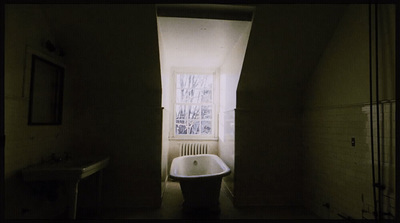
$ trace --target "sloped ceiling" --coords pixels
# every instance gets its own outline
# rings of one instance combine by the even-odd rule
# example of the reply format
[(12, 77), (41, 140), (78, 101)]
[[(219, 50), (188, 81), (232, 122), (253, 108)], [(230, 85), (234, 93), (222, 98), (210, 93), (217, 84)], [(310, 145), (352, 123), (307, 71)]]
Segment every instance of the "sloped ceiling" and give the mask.
[[(44, 13), (47, 17), (49, 25), (53, 31), (58, 44), (65, 49), (66, 57), (68, 56), (89, 59), (100, 59), (105, 60), (111, 51), (112, 56), (116, 56), (116, 52), (118, 52), (120, 59), (126, 58), (134, 51), (138, 49), (137, 43), (131, 40), (138, 40), (137, 36), (144, 36), (147, 34), (143, 32), (142, 22), (138, 22), (136, 18), (141, 17), (145, 20), (152, 16), (157, 16), (154, 9), (154, 15), (144, 14), (143, 9), (140, 5), (128, 4), (55, 4), (49, 5), (43, 4), (42, 7)], [(155, 33), (158, 27), (154, 27)], [(150, 7), (147, 5), (142, 7)]]
[(335, 31), (337, 25), (343, 15), (347, 5), (343, 4), (337, 4), (333, 5), (325, 4), (296, 4), (284, 5), (272, 4), (270, 5), (257, 5), (249, 40), (241, 76), (238, 87), (238, 92), (243, 92), (238, 95), (238, 106), (256, 106), (263, 105), (273, 107), (301, 108), (302, 104), (303, 91), (317, 64), (326, 47)]
[[(286, 94), (297, 95), (301, 93), (307, 79), (311, 74), (326, 46), (333, 34), (337, 24), (347, 6), (343, 4), (332, 5), (324, 4), (294, 4), (284, 5), (272, 4), (265, 4), (255, 5), (255, 14), (239, 85), (238, 90), (245, 91), (261, 91), (268, 95), (275, 95), (287, 92), (288, 88), (293, 90)], [(132, 15), (141, 13), (140, 6), (132, 5), (58, 5), (42, 5), (50, 26), (54, 32), (57, 41), (65, 50), (67, 55), (95, 60), (107, 58), (108, 52), (117, 50), (121, 52), (121, 60), (125, 59), (123, 55), (137, 49), (129, 42), (137, 35), (147, 35), (141, 32), (141, 27), (135, 27)], [(224, 49), (226, 43), (236, 41), (228, 38), (227, 42), (221, 42), (215, 41), (214, 36), (206, 32), (214, 30), (219, 31), (223, 29), (236, 29), (232, 26), (226, 28), (223, 23), (205, 29), (205, 20), (199, 20), (198, 26), (190, 30), (189, 36), (198, 47), (194, 50), (201, 54), (206, 55), (211, 52), (217, 52), (196, 42), (203, 41), (208, 38), (216, 43), (212, 48), (217, 49)], [(207, 61), (210, 66), (215, 66), (214, 62), (223, 58), (214, 59)], [(102, 36), (100, 43), (98, 36)], [(179, 38), (174, 40), (179, 42)]]
[(160, 35), (162, 39), (165, 62), (168, 66), (175, 67), (208, 68), (213, 69), (220, 67), (229, 53), (250, 24), (248, 21), (222, 20), (209, 19), (187, 18), (165, 17), (158, 17), (158, 23)]

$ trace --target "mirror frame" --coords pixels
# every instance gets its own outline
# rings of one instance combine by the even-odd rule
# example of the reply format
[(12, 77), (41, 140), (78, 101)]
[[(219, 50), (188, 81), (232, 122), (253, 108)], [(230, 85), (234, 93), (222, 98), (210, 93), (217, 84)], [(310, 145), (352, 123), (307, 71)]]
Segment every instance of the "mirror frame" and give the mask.
[[(30, 72), (31, 76), (30, 85), (29, 108), (28, 125), (61, 125), (62, 121), (63, 88), (64, 82), (64, 75), (65, 69), (62, 65), (52, 62), (45, 58), (33, 53), (31, 56), (31, 67)], [(45, 81), (47, 77), (51, 77), (50, 81)]]

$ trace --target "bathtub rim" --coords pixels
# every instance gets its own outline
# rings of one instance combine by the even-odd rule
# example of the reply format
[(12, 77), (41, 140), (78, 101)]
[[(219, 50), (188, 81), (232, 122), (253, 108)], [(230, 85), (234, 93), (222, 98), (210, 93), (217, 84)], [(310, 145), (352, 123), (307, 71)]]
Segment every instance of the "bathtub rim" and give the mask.
[[(230, 174), (231, 172), (230, 168), (227, 166), (219, 156), (212, 154), (199, 154), (197, 155), (180, 156), (175, 158), (174, 158), (171, 164), (171, 166), (169, 176), (171, 179), (179, 181), (192, 180), (203, 180), (217, 178), (221, 178)], [(212, 157), (217, 160), (218, 163), (222, 165), (221, 168), (222, 166), (223, 171), (218, 173), (210, 174), (196, 175), (192, 175), (188, 176), (182, 175), (172, 174), (173, 170), (174, 162), (178, 162), (179, 159), (184, 159), (190, 157), (202, 157), (200, 156), (205, 156)]]

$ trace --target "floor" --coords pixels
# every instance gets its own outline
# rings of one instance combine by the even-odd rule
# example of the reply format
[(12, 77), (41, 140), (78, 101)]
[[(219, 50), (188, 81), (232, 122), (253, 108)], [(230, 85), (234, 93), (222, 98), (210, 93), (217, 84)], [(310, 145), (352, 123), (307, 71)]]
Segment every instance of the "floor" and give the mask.
[(165, 191), (161, 207), (156, 209), (150, 209), (142, 208), (131, 210), (104, 211), (100, 214), (91, 213), (78, 210), (77, 219), (317, 219), (317, 216), (306, 210), (300, 207), (253, 207), (237, 208), (233, 206), (233, 204), (223, 186), (220, 195), (220, 213), (200, 212), (187, 214), (182, 211), (183, 198), (180, 187), (179, 182), (167, 182)]

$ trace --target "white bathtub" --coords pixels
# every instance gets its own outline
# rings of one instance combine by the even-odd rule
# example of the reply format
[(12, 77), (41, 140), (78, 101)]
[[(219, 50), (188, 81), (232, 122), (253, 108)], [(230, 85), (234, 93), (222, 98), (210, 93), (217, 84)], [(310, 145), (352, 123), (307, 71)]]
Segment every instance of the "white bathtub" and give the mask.
[(230, 169), (218, 156), (210, 154), (203, 154), (201, 155), (194, 155), (177, 157), (172, 162), (170, 172), (170, 177), (175, 180), (179, 180), (184, 200), (183, 207), (185, 211), (190, 211), (194, 209), (207, 209), (219, 212), (219, 197), (222, 178), (230, 174)]

